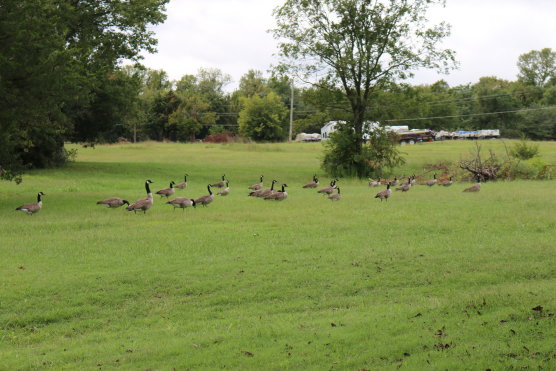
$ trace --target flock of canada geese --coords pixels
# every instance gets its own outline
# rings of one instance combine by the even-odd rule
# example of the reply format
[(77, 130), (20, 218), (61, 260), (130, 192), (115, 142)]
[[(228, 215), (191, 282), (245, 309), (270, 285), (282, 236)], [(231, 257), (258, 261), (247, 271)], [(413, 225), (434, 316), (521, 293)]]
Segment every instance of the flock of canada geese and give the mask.
[[(230, 193), (229, 181), (224, 174), (218, 182), (207, 185), (208, 194), (195, 199), (186, 197), (177, 197), (167, 201), (166, 204), (172, 205), (174, 209), (179, 208), (183, 209), (200, 205), (206, 206), (214, 200), (213, 188), (220, 188), (216, 195), (225, 196)], [(126, 210), (135, 212), (140, 211), (144, 213), (153, 206), (153, 194), (150, 188), (152, 180), (145, 180), (145, 188), (147, 196), (132, 203), (126, 200), (116, 197), (107, 198), (96, 203), (111, 208), (117, 208), (127, 204)], [(401, 184), (398, 178), (391, 180), (380, 178), (376, 180), (369, 178), (369, 187), (378, 187), (385, 184), (387, 188), (377, 193), (374, 198), (387, 201), (392, 193), (391, 187), (398, 185), (394, 190), (404, 192), (408, 192), (417, 182), (416, 175), (407, 177), (407, 181)], [(283, 201), (289, 196), (285, 189), (289, 186), (284, 183), (278, 191), (274, 189), (277, 180), (272, 180), (270, 188), (265, 190), (263, 183), (264, 176), (261, 174), (259, 182), (247, 187), (250, 191), (248, 196), (262, 198), (266, 200)], [(319, 189), (316, 193), (327, 195), (330, 200), (337, 201), (341, 199), (340, 187), (336, 184), (339, 179), (333, 179), (328, 186)], [(174, 195), (176, 189), (185, 189), (188, 185), (187, 178), (189, 174), (184, 174), (184, 182), (176, 184), (173, 180), (169, 183), (169, 187), (158, 190), (155, 194), (168, 198)], [(42, 197), (46, 194), (40, 191), (37, 195), (37, 202), (29, 203), (16, 208), (17, 211), (21, 211), (31, 215), (41, 210), (42, 206)], [(437, 185), (447, 187), (453, 184), (452, 177), (440, 181), (435, 173), (433, 178), (420, 183), (430, 187)], [(307, 183), (301, 188), (310, 189), (319, 188), (319, 178), (314, 174), (311, 182)], [(476, 184), (463, 190), (463, 192), (479, 192), (481, 185), (479, 177)]]

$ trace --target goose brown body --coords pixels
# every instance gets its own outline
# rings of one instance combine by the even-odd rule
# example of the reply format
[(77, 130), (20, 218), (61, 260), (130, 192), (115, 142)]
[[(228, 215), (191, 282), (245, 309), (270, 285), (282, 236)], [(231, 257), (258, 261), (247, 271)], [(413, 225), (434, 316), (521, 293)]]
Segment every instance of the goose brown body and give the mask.
[(337, 201), (341, 199), (340, 187), (336, 187), (337, 193), (332, 193), (334, 194), (329, 195), (328, 199), (333, 200), (337, 200)]
[(138, 200), (127, 207), (126, 208), (127, 211), (134, 211), (135, 213), (138, 211), (143, 211), (145, 214), (147, 210), (151, 208), (154, 202), (152, 193), (149, 185), (153, 183), (150, 179), (145, 182), (145, 188), (147, 193), (147, 197)]
[(22, 211), (28, 214), (29, 215), (31, 215), (38, 212), (42, 209), (42, 203), (41, 196), (46, 195), (42, 192), (38, 192), (37, 195), (37, 202), (25, 204), (16, 208), (15, 210), (18, 211)]
[(272, 200), (281, 201), (287, 198), (288, 196), (287, 192), (285, 190), (286, 187), (288, 187), (287, 184), (282, 184), (282, 189), (279, 191), (275, 191), (271, 193), (264, 197), (265, 200)]
[(451, 175), (449, 179), (442, 180), (444, 181), (438, 183), (438, 185), (444, 186), (447, 187), (452, 185), (453, 183), (452, 177)]
[(304, 185), (303, 188), (315, 188), (319, 185), (319, 181), (316, 175), (316, 173), (313, 177), (313, 181)]
[(214, 196), (211, 189), (212, 185), (208, 184), (210, 185), (207, 185), (207, 189), (209, 193), (208, 195), (202, 196), (196, 199), (195, 198), (195, 203), (198, 204), (200, 204), (206, 207), (209, 204), (214, 200)]
[(336, 180), (335, 178), (332, 182), (331, 180), (330, 186), (325, 187), (317, 191), (318, 192), (316, 193), (327, 194), (329, 195), (333, 193), (336, 188)]
[(171, 181), (169, 187), (167, 188), (162, 189), (156, 192), (156, 194), (160, 195), (161, 197), (165, 197), (167, 198), (175, 193), (174, 184), (176, 183), (173, 181)]
[(224, 196), (228, 195), (230, 193), (229, 182), (230, 181), (226, 180), (226, 188), (222, 190), (220, 190), (217, 194), (217, 195)]
[(185, 174), (184, 177), (184, 182), (182, 182), (177, 184), (176, 183), (174, 187), (180, 189), (184, 189), (188, 186), (187, 179), (188, 174)]
[(429, 187), (434, 185), (437, 184), (438, 180), (437, 178), (437, 174), (435, 173), (433, 177), (433, 179), (430, 179), (426, 181), (425, 185), (429, 186)]
[(97, 204), (103, 205), (109, 208), (117, 208), (122, 206), (125, 204), (130, 205), (129, 201), (116, 197), (112, 197), (97, 202)]
[(263, 180), (264, 176), (262, 174), (260, 177), (260, 182), (252, 185), (247, 188), (250, 189), (254, 191), (262, 189), (263, 185)]
[(381, 203), (383, 199), (386, 199), (386, 202), (389, 197), (390, 197), (391, 193), (390, 184), (389, 182), (386, 189), (379, 192), (375, 195), (375, 198), (379, 198), (381, 201)]
[(268, 195), (274, 191), (274, 186), (277, 181), (278, 180), (273, 180), (271, 184), (271, 188), (269, 189), (262, 189), (254, 191), (249, 193), (249, 196), (258, 197), (264, 197)]
[(197, 203), (193, 200), (186, 197), (177, 197), (165, 203), (172, 205), (174, 208), (174, 212), (176, 208), (182, 208), (182, 211), (183, 210), (188, 207), (195, 207)]
[(211, 187), (221, 188), (225, 186), (226, 184), (225, 174), (221, 176), (222, 180), (213, 184), (211, 184)]

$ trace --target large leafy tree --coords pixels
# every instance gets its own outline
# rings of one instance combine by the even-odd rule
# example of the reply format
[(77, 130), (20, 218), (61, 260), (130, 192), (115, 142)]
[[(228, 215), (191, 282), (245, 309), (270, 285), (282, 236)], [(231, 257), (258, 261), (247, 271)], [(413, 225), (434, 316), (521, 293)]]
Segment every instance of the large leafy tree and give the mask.
[[(63, 144), (77, 118), (91, 115), (107, 117), (113, 114), (113, 105), (105, 104), (109, 95), (115, 94), (120, 88), (116, 85), (124, 79), (113, 80), (114, 74), (119, 72), (117, 67), (122, 60), (138, 60), (141, 50), (153, 51), (156, 41), (148, 26), (162, 22), (165, 18), (163, 11), (168, 0), (142, 0), (138, 1), (116, 0), (87, 1), (83, 0), (33, 0), (11, 1), (0, 0), (0, 120), (2, 127), (0, 138), (0, 166), (6, 170), (2, 174), (9, 174), (27, 167), (44, 167), (62, 163), (65, 159)], [(83, 127), (80, 132), (88, 132)]]
[(242, 108), (240, 112), (238, 121), (240, 134), (256, 141), (278, 141), (283, 140), (288, 136), (287, 123), (287, 115), (288, 111), (279, 96), (273, 92), (263, 97), (256, 95), (241, 98)]
[(543, 86), (552, 79), (556, 79), (556, 53), (550, 48), (545, 48), (541, 50), (533, 50), (527, 53), (520, 55), (518, 61), (517, 65), (519, 69), (518, 79), (528, 84), (538, 86)]
[(363, 153), (364, 121), (373, 118), (368, 115), (373, 93), (395, 80), (402, 80), (410, 76), (413, 70), (424, 67), (447, 70), (454, 61), (453, 51), (437, 47), (439, 42), (449, 34), (449, 27), (443, 23), (431, 27), (427, 26), (426, 12), (431, 4), (444, 2), (439, 0), (286, 0), (283, 6), (274, 9), (277, 27), (272, 31), (279, 42), (281, 60), (279, 70), (294, 74), (304, 81), (315, 82), (331, 88), (340, 88), (351, 110), (351, 118), (348, 124), (354, 133), (349, 167), (354, 168), (358, 177), (364, 177), (368, 168)]

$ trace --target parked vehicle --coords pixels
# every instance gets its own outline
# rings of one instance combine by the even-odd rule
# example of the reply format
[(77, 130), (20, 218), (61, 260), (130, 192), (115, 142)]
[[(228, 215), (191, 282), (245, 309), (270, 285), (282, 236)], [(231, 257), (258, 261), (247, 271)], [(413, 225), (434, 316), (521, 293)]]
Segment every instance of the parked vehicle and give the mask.
[(401, 145), (412, 144), (424, 142), (431, 142), (435, 141), (435, 132), (431, 130), (427, 129), (414, 129), (412, 130), (404, 131), (400, 131), (395, 133), (396, 138)]

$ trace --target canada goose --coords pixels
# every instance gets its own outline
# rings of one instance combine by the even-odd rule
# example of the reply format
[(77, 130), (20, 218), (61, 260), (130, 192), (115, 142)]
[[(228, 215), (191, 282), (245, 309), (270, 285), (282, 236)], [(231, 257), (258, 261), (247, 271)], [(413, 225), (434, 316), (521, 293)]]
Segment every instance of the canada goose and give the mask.
[(212, 185), (208, 184), (207, 187), (209, 194), (204, 196), (202, 196), (194, 200), (196, 204), (200, 204), (206, 207), (209, 204), (213, 201), (214, 197), (214, 196), (211, 189)]
[(438, 180), (437, 178), (437, 174), (435, 173), (434, 172), (433, 179), (430, 179), (426, 181), (425, 185), (429, 186), (429, 187), (434, 185), (437, 184)]
[(334, 194), (329, 195), (328, 199), (333, 200), (339, 200), (341, 199), (340, 188), (341, 187), (336, 187), (337, 193), (332, 193)]
[(42, 203), (41, 196), (46, 195), (42, 192), (38, 192), (37, 195), (37, 202), (31, 203), (26, 204), (16, 208), (15, 210), (18, 211), (22, 211), (28, 214), (29, 215), (31, 215), (40, 211), (42, 207)]
[(175, 193), (174, 184), (176, 183), (173, 181), (171, 181), (169, 187), (167, 188), (162, 189), (156, 192), (156, 194), (160, 195), (162, 197), (160, 198), (165, 197), (167, 198)]
[(410, 190), (412, 186), (411, 183), (411, 177), (408, 177), (408, 181), (399, 187), (398, 187), (394, 190), (399, 191), (406, 192)]
[(108, 198), (104, 200), (100, 201), (97, 202), (97, 204), (103, 205), (109, 208), (117, 208), (122, 206), (125, 204), (130, 205), (129, 201), (116, 197), (111, 197), (113, 198)]
[(411, 184), (412, 186), (416, 184), (417, 183), (416, 176), (414, 173), (411, 177)]
[(260, 182), (252, 185), (248, 187), (248, 189), (255, 190), (260, 190), (263, 186), (263, 180), (264, 176), (262, 174), (260, 177)]
[(316, 175), (317, 174), (313, 175), (313, 181), (304, 185), (303, 188), (315, 188), (319, 185), (319, 181)]
[(398, 183), (398, 179), (396, 176), (393, 181), (390, 181), (390, 185), (393, 186), (397, 185)]
[(386, 202), (389, 197), (390, 197), (391, 193), (391, 189), (390, 188), (391, 184), (389, 183), (387, 183), (387, 188), (384, 190), (383, 190), (376, 194), (375, 198), (380, 198), (382, 203), (383, 198), (384, 199), (386, 199)]
[(174, 208), (174, 212), (176, 208), (182, 208), (183, 212), (187, 207), (196, 207), (196, 202), (193, 200), (186, 197), (178, 197), (165, 203), (167, 204), (171, 204)]
[(452, 181), (453, 177), (451, 175), (449, 179), (442, 180), (444, 181), (438, 183), (438, 185), (444, 186), (447, 187), (452, 185), (453, 183), (453, 179)]
[(230, 181), (226, 180), (226, 188), (222, 190), (221, 190), (216, 194), (223, 196), (225, 196), (229, 194), (230, 193), (229, 182)]
[(211, 184), (211, 187), (215, 187), (220, 188), (224, 187), (226, 185), (225, 178), (225, 174), (221, 176), (222, 180), (213, 184)]
[(331, 181), (330, 186), (325, 187), (317, 191), (317, 193), (326, 194), (330, 195), (331, 194), (335, 191), (333, 190), (336, 189), (336, 185), (337, 179), (335, 179)]
[(127, 207), (126, 208), (127, 211), (134, 211), (135, 214), (138, 210), (142, 210), (145, 214), (147, 212), (146, 211), (152, 207), (153, 203), (154, 202), (152, 193), (150, 189), (149, 185), (154, 183), (150, 180), (146, 180), (145, 183), (145, 187), (147, 195), (147, 197), (145, 198), (140, 199), (135, 202)]
[(184, 182), (178, 183), (180, 184), (175, 184), (175, 188), (183, 189), (187, 188), (188, 185), (187, 180), (188, 174), (185, 174), (184, 177)]
[(382, 182), (381, 183), (381, 179), (380, 177), (376, 180), (372, 180), (374, 179), (369, 178), (369, 187), (378, 187)]
[(279, 191), (275, 191), (271, 193), (264, 197), (265, 200), (272, 200), (281, 201), (287, 198), (288, 196), (287, 192), (285, 190), (286, 187), (288, 187), (287, 184), (282, 184), (282, 189)]
[(250, 192), (249, 195), (249, 196), (260, 197), (264, 197), (274, 191), (274, 185), (277, 181), (278, 180), (273, 180), (270, 189), (262, 189)]
[(476, 179), (477, 179), (477, 183), (474, 185), (463, 190), (463, 192), (479, 192), (481, 187), (481, 181), (480, 176), (477, 176)]

